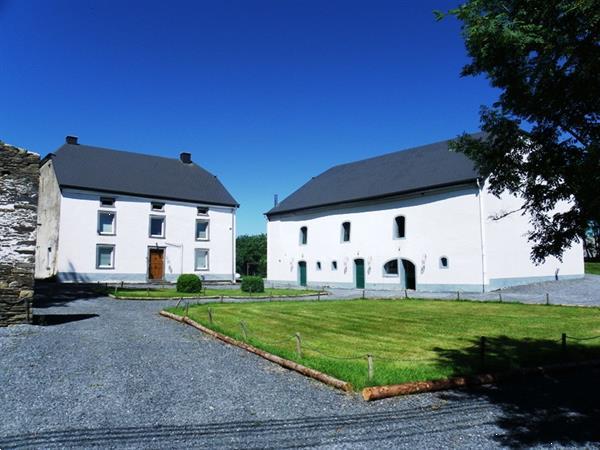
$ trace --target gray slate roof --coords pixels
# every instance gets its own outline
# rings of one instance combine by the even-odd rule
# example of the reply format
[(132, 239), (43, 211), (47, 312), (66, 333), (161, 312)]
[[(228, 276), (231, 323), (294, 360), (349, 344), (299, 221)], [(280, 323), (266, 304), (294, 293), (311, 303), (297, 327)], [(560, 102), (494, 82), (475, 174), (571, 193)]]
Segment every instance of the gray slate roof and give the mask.
[[(363, 160), (335, 166), (313, 178), (265, 214), (269, 216), (316, 207), (380, 198), (475, 181), (479, 177), (473, 162), (463, 154), (449, 151), (448, 140), (427, 145), (399, 151)], [(483, 133), (473, 134), (474, 138), (483, 138)]]
[(177, 159), (142, 154), (83, 145), (64, 144), (52, 156), (55, 172), (60, 186), (158, 198), (228, 206), (239, 206), (220, 181), (212, 174), (194, 163), (186, 164)]

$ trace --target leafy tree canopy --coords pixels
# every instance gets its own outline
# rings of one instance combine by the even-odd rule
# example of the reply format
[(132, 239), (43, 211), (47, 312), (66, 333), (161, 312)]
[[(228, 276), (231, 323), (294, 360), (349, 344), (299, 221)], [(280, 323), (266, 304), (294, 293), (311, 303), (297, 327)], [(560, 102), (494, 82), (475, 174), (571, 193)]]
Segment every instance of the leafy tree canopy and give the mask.
[[(600, 0), (469, 0), (457, 8), (444, 13), (435, 12), (439, 19), (449, 15), (456, 17), (462, 24), (462, 32), (470, 61), (462, 70), (461, 76), (486, 76), (492, 85), (501, 91), (497, 102), (481, 109), (482, 130), (488, 135), (485, 141), (462, 135), (453, 142), (453, 148), (466, 154), (474, 160), (482, 175), (489, 176), (490, 190), (497, 195), (506, 190), (524, 197), (523, 211), (531, 215), (532, 230), (528, 236), (533, 245), (532, 258), (538, 263), (551, 255), (559, 257), (574, 242), (582, 239), (591, 224), (600, 224)], [(568, 201), (567, 210), (556, 213), (555, 208)]]
[(267, 259), (267, 239), (266, 234), (261, 234), (257, 235), (245, 235), (239, 236), (236, 240), (236, 269), (238, 273), (245, 275), (254, 275), (266, 277)]

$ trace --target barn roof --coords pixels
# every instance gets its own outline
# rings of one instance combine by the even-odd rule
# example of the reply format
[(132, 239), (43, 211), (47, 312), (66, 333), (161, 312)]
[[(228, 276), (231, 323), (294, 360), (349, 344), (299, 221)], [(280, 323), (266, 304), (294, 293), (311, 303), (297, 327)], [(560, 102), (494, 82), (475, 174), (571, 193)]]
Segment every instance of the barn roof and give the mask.
[(239, 206), (217, 177), (193, 162), (185, 163), (179, 158), (169, 158), (71, 143), (66, 143), (55, 152), (47, 157), (52, 159), (59, 186), (65, 187), (132, 195), (210, 204), (228, 206)]
[[(428, 145), (407, 149), (367, 159), (335, 166), (313, 178), (266, 213), (268, 217), (279, 214), (319, 207), (388, 197), (476, 181), (478, 177), (473, 161), (463, 154), (450, 151), (448, 145), (450, 141), (446, 140)], [(483, 138), (483, 133), (471, 135), (476, 138)]]

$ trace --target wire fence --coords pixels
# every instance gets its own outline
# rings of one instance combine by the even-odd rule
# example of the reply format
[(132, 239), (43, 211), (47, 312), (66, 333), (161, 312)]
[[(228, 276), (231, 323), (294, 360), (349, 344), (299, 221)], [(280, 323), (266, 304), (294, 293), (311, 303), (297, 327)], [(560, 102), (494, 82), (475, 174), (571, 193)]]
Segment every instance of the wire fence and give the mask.
[[(286, 336), (276, 340), (268, 340), (251, 332), (250, 328), (245, 320), (239, 320), (240, 333), (244, 342), (249, 343), (253, 342), (271, 347), (275, 347), (295, 342), (295, 352), (297, 361), (307, 357), (306, 350), (330, 360), (341, 361), (367, 361), (367, 379), (372, 382), (375, 371), (375, 362), (392, 364), (405, 363), (423, 363), (427, 364), (440, 363), (440, 358), (429, 358), (387, 357), (380, 354), (368, 352), (342, 356), (331, 354), (306, 341), (305, 337), (298, 332)], [(479, 336), (477, 344), (470, 348), (471, 353), (467, 356), (475, 363), (476, 368), (483, 370), (491, 362), (496, 362), (500, 359), (506, 360), (511, 366), (522, 358), (502, 345), (491, 342), (487, 336)], [(568, 340), (579, 342), (600, 339), (600, 335), (594, 336), (582, 337), (570, 336), (563, 332), (559, 339), (551, 340), (545, 340), (546, 343), (559, 344), (563, 357), (567, 354)], [(209, 327), (216, 325), (213, 308), (207, 307), (207, 319)], [(186, 317), (189, 317), (189, 301), (184, 307)], [(526, 345), (528, 341), (524, 339), (519, 343)]]

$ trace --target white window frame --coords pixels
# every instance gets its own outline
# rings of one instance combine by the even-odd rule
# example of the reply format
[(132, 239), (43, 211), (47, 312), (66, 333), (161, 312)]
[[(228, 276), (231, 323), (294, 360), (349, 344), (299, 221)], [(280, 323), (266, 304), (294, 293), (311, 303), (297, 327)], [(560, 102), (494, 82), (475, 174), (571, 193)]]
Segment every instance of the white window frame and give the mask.
[[(116, 211), (112, 210), (113, 211), (108, 211), (100, 210), (99, 212), (98, 210), (97, 227), (97, 232), (99, 235), (106, 236), (115, 236), (116, 234)], [(109, 214), (113, 216), (113, 220), (112, 227), (113, 230), (112, 233), (108, 233), (104, 232), (101, 231), (100, 220), (101, 215), (106, 215), (104, 214)]]
[[(164, 212), (165, 208), (165, 203), (163, 202), (154, 201), (150, 203), (151, 207), (151, 211), (158, 212)], [(155, 205), (160, 205), (160, 207), (159, 208), (155, 208)]]
[[(205, 248), (195, 248), (194, 251), (194, 270), (197, 271), (208, 271), (209, 269), (209, 258), (210, 254), (209, 249)], [(205, 259), (206, 263), (205, 267), (198, 267), (197, 263), (198, 261), (197, 256), (199, 252), (204, 252), (206, 253), (206, 257)]]
[[(101, 270), (114, 270), (115, 266), (115, 245), (107, 244), (97, 244), (96, 247), (96, 269)], [(100, 249), (103, 248), (109, 248), (112, 250), (111, 253), (111, 265), (109, 266), (101, 266), (100, 263)]]
[[(150, 215), (149, 218), (148, 234), (150, 238), (163, 239), (165, 238), (166, 234), (166, 216), (152, 215)], [(153, 235), (152, 232), (152, 220), (154, 219), (162, 219), (163, 223), (162, 228), (162, 235)]]
[[(198, 241), (209, 241), (210, 239), (210, 220), (208, 219), (196, 219), (195, 228), (195, 240)], [(206, 223), (206, 237), (202, 238), (203, 237), (198, 237), (198, 224), (201, 223)]]

